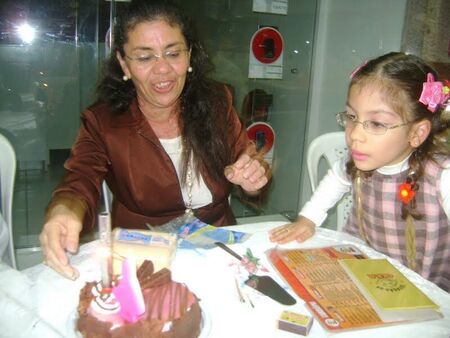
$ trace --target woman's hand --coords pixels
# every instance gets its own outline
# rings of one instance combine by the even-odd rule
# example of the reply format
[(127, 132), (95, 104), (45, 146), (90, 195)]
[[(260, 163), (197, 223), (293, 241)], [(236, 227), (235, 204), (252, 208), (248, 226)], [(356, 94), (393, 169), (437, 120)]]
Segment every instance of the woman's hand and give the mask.
[[(75, 254), (78, 250), (79, 240), (79, 235), (82, 228), (82, 224), (80, 214), (80, 210), (68, 208), (63, 202), (62, 204), (53, 204), (46, 216), (47, 220), (39, 237), (44, 257), (44, 263), (65, 277), (74, 280), (79, 277), (79, 272), (75, 268), (71, 266), (68, 258), (67, 253)], [(82, 213), (84, 216), (84, 209)]]
[(313, 236), (315, 232), (315, 225), (312, 221), (307, 218), (300, 216), (298, 220), (292, 223), (283, 225), (279, 227), (273, 229), (269, 231), (269, 239), (273, 242), (280, 244), (286, 243), (295, 240), (298, 242), (302, 242)]
[(225, 177), (232, 183), (241, 186), (244, 191), (248, 193), (252, 193), (256, 192), (267, 184), (270, 177), (270, 171), (268, 163), (258, 155), (251, 156), (245, 152), (239, 157), (235, 163), (226, 167), (224, 171)]

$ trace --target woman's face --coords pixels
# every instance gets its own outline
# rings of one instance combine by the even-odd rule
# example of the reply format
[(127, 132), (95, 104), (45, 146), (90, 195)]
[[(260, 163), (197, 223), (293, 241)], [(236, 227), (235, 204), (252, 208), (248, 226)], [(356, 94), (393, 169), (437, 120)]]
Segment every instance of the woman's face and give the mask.
[(179, 97), (183, 89), (185, 82), (190, 60), (190, 52), (187, 47), (186, 42), (178, 26), (170, 26), (165, 20), (157, 20), (139, 23), (134, 29), (128, 32), (128, 40), (124, 47), (125, 56), (123, 57), (118, 53), (116, 54), (124, 73), (132, 81), (135, 86), (139, 102), (146, 106), (159, 109), (170, 108), (174, 107), (178, 102)]
[[(347, 144), (351, 152), (351, 155), (357, 168), (364, 171), (370, 171), (381, 167), (395, 164), (401, 162), (414, 150), (410, 144), (412, 135), (412, 125), (408, 124), (391, 129), (386, 130), (386, 133), (382, 135), (373, 135), (366, 131), (361, 123), (356, 123), (347, 126), (345, 131)], [(387, 104), (385, 99), (376, 87), (367, 86), (361, 87), (357, 85), (353, 85), (350, 89), (348, 97), (347, 109), (348, 114), (356, 117), (357, 121), (362, 122), (369, 120), (384, 124), (389, 127), (402, 124), (406, 122)]]

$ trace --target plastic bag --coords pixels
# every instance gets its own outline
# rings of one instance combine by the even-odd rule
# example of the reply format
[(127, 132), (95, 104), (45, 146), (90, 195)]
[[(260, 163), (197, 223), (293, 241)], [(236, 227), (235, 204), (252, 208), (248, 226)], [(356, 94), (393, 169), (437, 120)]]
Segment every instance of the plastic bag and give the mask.
[(209, 249), (215, 247), (215, 242), (220, 242), (226, 244), (231, 244), (243, 242), (249, 238), (252, 234), (230, 230), (220, 227), (216, 227), (203, 222), (191, 215), (183, 215), (176, 218), (167, 223), (157, 227), (154, 227), (147, 225), (152, 231), (176, 233), (179, 239), (177, 247), (186, 249), (197, 248)]

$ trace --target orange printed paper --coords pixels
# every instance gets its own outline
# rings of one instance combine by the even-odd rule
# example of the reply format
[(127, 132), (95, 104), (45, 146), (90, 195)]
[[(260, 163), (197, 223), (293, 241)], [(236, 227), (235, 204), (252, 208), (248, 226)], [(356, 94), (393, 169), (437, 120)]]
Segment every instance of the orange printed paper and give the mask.
[(271, 262), (293, 289), (304, 301), (314, 316), (328, 331), (335, 332), (350, 329), (363, 328), (386, 325), (387, 323), (433, 319), (440, 318), (440, 313), (433, 308), (415, 310), (413, 316), (407, 311), (378, 311), (374, 304), (353, 280), (339, 262), (341, 260), (351, 260), (359, 263), (362, 267), (370, 260), (353, 245), (339, 245), (338, 246), (308, 249), (272, 249), (267, 252), (268, 257)]

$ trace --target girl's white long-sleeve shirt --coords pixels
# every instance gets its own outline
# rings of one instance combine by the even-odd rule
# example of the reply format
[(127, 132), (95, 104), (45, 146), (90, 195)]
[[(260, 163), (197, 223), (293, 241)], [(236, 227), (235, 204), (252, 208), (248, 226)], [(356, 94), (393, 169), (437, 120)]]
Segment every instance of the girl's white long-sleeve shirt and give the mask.
[[(304, 205), (299, 214), (307, 218), (319, 226), (324, 222), (328, 215), (328, 211), (342, 198), (344, 194), (350, 191), (352, 187), (352, 182), (346, 173), (345, 166), (347, 159), (345, 157), (335, 163), (321, 181), (310, 200)], [(442, 207), (450, 220), (450, 165), (442, 171), (440, 183), (440, 192), (443, 203)], [(399, 173), (408, 168), (408, 158), (397, 164), (383, 167), (376, 170), (383, 175), (391, 175)]]

